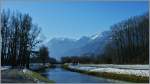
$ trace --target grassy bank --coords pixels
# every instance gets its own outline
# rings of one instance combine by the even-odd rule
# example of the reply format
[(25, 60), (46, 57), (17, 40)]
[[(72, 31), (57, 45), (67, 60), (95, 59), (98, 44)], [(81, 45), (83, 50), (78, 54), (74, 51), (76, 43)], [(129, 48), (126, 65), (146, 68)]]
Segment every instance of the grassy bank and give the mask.
[(53, 83), (55, 82), (44, 77), (38, 73), (27, 69), (9, 69), (1, 71), (1, 79), (3, 83), (36, 83), (40, 82), (45, 83)]
[(54, 83), (54, 81), (50, 80), (45, 77), (44, 77), (38, 73), (33, 71), (28, 71), (24, 73), (25, 74), (22, 74), (28, 78), (35, 80), (37, 82), (51, 83)]
[(74, 69), (69, 68), (68, 65), (62, 65), (63, 68), (74, 72), (78, 72), (81, 73), (95, 76), (100, 77), (108, 78), (113, 79), (126, 81), (136, 83), (148, 83), (149, 81), (149, 77), (145, 77), (133, 75), (123, 74), (110, 73), (102, 72), (95, 72), (82, 70)]
[(37, 78), (35, 79), (40, 80), (46, 83), (54, 83), (54, 81), (50, 80), (47, 78), (41, 75), (40, 73), (45, 71), (47, 69), (51, 67), (53, 65), (49, 64), (48, 65), (44, 65), (39, 67), (36, 69), (31, 69), (32, 73), (32, 74), (27, 73), (26, 75), (32, 78)]

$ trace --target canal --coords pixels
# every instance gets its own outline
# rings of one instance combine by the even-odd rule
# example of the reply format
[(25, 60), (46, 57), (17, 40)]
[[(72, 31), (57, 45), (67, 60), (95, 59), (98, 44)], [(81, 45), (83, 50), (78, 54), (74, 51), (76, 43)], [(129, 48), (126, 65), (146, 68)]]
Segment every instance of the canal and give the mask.
[(75, 72), (72, 72), (64, 69), (60, 67), (56, 67), (54, 68), (49, 68), (41, 72), (43, 76), (47, 77), (47, 78), (56, 82), (57, 83), (119, 83), (123, 81), (121, 81), (115, 80), (103, 78), (101, 77), (97, 77), (89, 75), (79, 73)]

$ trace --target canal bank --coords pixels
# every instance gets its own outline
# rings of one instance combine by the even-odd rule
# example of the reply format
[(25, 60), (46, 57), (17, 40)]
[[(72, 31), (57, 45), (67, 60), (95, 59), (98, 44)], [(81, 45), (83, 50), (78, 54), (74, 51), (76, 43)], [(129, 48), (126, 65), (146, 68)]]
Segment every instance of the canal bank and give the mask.
[(14, 68), (10, 67), (12, 66), (1, 66), (1, 83), (54, 83), (54, 81), (50, 80), (43, 76), (39, 73), (30, 69), (22, 68), (18, 68), (20, 67), (16, 68), (18, 67)]
[(89, 75), (76, 72), (73, 72), (65, 69), (60, 66), (56, 66), (54, 67), (48, 68), (44, 70), (42, 70), (41, 74), (50, 80), (56, 81), (54, 82), (57, 83), (125, 83), (124, 81), (120, 81), (106, 78), (93, 76)]
[(43, 76), (41, 74), (34, 71), (27, 69), (12, 68), (14, 69), (10, 68), (7, 68), (9, 69), (1, 69), (1, 83), (54, 83), (54, 81), (50, 80)]
[(136, 83), (148, 83), (149, 81), (149, 77), (144, 76), (140, 76), (128, 74), (123, 74), (117, 73), (107, 72), (103, 71), (105, 72), (98, 72), (87, 70), (76, 68), (70, 67), (70, 66), (66, 64), (61, 66), (63, 67), (63, 68), (70, 71), (77, 72), (90, 75), (100, 77), (108, 78), (118, 80), (126, 81)]

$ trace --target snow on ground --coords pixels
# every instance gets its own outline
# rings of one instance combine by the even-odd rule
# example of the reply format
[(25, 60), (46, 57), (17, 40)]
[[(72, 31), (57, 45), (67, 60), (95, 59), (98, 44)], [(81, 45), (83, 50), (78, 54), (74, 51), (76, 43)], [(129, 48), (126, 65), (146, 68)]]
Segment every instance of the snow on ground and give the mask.
[(71, 68), (76, 69), (90, 71), (88, 70), (96, 69), (96, 67), (90, 67), (86, 66), (86, 67), (81, 66), (83, 67), (79, 66), (68, 66)]
[(149, 76), (149, 70), (135, 70), (127, 69), (123, 69), (109, 68), (99, 68), (95, 69), (89, 71), (100, 72), (108, 72), (122, 74), (127, 74), (139, 76)]
[(1, 66), (0, 70), (3, 71), (1, 70), (5, 70), (11, 68), (10, 66)]
[(142, 65), (144, 66), (140, 65), (139, 66), (137, 65), (115, 65), (110, 64), (106, 65), (100, 65), (102, 66), (98, 65), (93, 66), (95, 65), (90, 66), (92, 65), (88, 66), (87, 64), (86, 66), (82, 65), (77, 65), (75, 66), (69, 65), (70, 68), (75, 69), (83, 70), (87, 71), (100, 72), (107, 72), (121, 74), (126, 74), (140, 76), (147, 76), (147, 78), (150, 74), (149, 75), (150, 72), (148, 67), (150, 66), (148, 65)]
[(25, 67), (22, 71), (24, 72), (22, 73), (29, 73), (31, 72), (27, 69)]
[(105, 68), (103, 67), (109, 68), (107, 67), (111, 68), (115, 68), (126, 69), (138, 69), (142, 70), (140, 69), (146, 70), (150, 68), (150, 66), (148, 65), (143, 65), (139, 64), (135, 65), (124, 65), (110, 64), (81, 64), (77, 66), (81, 66), (86, 67), (84, 66), (88, 67), (86, 66), (90, 67), (88, 66), (93, 67)]

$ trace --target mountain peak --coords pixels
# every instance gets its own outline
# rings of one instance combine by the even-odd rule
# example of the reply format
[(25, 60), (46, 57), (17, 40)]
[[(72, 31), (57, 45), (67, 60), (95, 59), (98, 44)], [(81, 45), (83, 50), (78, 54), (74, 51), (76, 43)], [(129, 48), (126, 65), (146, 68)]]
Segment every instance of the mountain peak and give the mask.
[(91, 38), (93, 40), (98, 38), (101, 37), (101, 33), (97, 33), (93, 35), (89, 38)]

